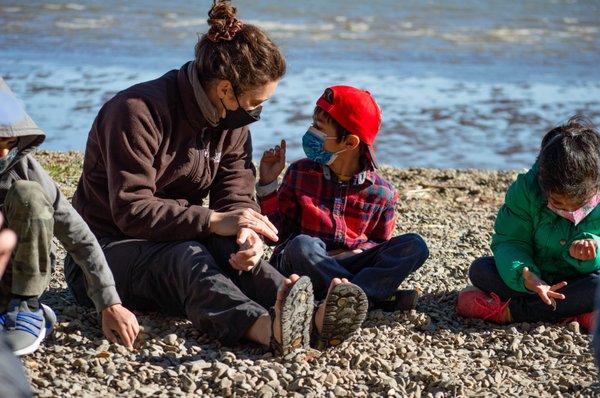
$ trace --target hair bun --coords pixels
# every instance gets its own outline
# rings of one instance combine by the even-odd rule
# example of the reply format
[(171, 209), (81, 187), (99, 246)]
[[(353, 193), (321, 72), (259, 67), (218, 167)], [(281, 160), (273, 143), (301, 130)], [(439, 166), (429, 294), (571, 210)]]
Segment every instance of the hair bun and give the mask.
[(213, 5), (208, 14), (209, 17), (207, 21), (209, 28), (207, 36), (212, 42), (228, 41), (232, 40), (235, 36), (243, 27), (243, 23), (236, 18), (237, 12), (236, 7), (232, 6), (228, 0), (215, 0)]

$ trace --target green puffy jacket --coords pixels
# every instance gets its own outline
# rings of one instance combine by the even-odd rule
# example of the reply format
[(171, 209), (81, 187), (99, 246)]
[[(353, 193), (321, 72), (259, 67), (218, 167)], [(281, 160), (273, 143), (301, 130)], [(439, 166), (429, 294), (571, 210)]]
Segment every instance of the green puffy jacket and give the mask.
[(569, 249), (572, 242), (579, 239), (594, 239), (600, 250), (600, 205), (576, 226), (570, 221), (559, 216), (550, 210), (539, 186), (537, 178), (539, 168), (537, 162), (529, 172), (519, 175), (514, 183), (509, 188), (505, 198), (505, 203), (501, 208), (497, 216), (491, 247), (494, 255), (497, 269), (504, 282), (515, 291), (528, 292), (524, 285), (522, 270), (527, 267), (546, 282), (552, 284), (600, 269), (600, 256), (588, 261), (581, 261), (569, 256)]

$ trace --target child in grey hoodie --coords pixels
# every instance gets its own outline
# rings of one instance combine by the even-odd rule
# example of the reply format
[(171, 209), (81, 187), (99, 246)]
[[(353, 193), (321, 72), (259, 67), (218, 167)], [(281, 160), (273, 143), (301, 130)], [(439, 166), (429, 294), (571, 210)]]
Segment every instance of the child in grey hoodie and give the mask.
[(44, 141), (45, 135), (24, 111), (2, 78), (0, 78), (0, 96), (7, 99), (0, 111), (0, 115), (20, 115), (10, 123), (0, 122), (0, 205), (6, 221), (5, 225), (16, 233), (18, 241), (4, 276), (0, 283), (0, 327), (16, 355), (25, 355), (35, 351), (51, 330), (56, 318), (51, 308), (39, 302), (39, 297), (48, 286), (55, 259), (55, 249), (51, 240), (55, 235), (85, 274), (87, 293), (101, 315), (103, 332), (110, 341), (131, 346), (140, 330), (135, 316), (121, 305), (112, 275), (98, 242), (86, 224), (60, 191), (57, 185), (35, 159), (31, 152)]

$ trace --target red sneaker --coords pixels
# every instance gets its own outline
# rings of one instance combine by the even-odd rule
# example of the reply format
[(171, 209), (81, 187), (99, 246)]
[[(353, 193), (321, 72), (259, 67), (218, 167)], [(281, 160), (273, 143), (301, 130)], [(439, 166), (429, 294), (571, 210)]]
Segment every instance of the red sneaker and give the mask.
[(591, 312), (585, 313), (574, 317), (566, 318), (565, 321), (570, 322), (577, 321), (584, 330), (588, 332), (593, 332), (594, 327), (597, 319), (597, 314), (596, 310)]
[(471, 318), (477, 318), (501, 324), (509, 323), (510, 319), (510, 314), (508, 307), (510, 300), (504, 303), (495, 293), (487, 294), (474, 287), (467, 287), (460, 292), (458, 297), (456, 309), (458, 314), (464, 317)]

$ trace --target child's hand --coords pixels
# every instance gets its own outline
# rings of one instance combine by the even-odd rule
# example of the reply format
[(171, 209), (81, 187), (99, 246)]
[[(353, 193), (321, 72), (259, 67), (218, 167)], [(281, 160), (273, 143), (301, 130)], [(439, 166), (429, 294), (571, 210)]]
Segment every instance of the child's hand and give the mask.
[(566, 296), (556, 291), (568, 285), (566, 281), (560, 282), (551, 286), (549, 285), (528, 269), (526, 266), (523, 270), (523, 275), (525, 286), (528, 290), (537, 293), (541, 300), (548, 305), (555, 306), (555, 299), (564, 300)]
[(259, 183), (262, 185), (266, 185), (276, 180), (283, 170), (285, 166), (286, 142), (285, 140), (281, 140), (281, 144), (264, 152), (260, 162), (259, 173)]
[(239, 247), (239, 251), (230, 255), (229, 264), (235, 269), (239, 271), (250, 271), (259, 263), (264, 253), (264, 249), (263, 242), (259, 235), (253, 230), (249, 228), (241, 228), (238, 234), (237, 241)]
[(120, 343), (129, 347), (132, 348), (135, 340), (139, 333), (139, 325), (136, 316), (120, 304), (114, 304), (101, 311), (102, 329), (107, 339), (113, 343)]
[(596, 258), (596, 242), (592, 239), (575, 240), (570, 247), (569, 254), (574, 258), (578, 260), (585, 261), (591, 260)]

